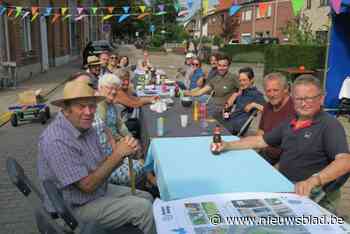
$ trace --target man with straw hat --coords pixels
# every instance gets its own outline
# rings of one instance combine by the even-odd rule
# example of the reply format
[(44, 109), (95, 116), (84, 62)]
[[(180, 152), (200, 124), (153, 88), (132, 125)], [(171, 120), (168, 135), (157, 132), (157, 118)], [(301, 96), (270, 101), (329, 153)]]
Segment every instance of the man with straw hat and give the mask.
[(101, 73), (101, 66), (102, 62), (100, 60), (97, 56), (89, 56), (87, 59), (87, 68), (88, 66), (87, 72), (92, 75), (92, 77), (91, 81), (94, 89), (97, 89), (98, 84), (98, 80)]
[[(118, 167), (125, 157), (136, 152), (139, 148), (138, 144), (132, 137), (126, 137), (116, 143), (112, 137), (108, 135), (112, 151), (111, 156), (104, 155), (102, 147), (99, 143), (97, 132), (92, 126), (97, 105), (104, 97), (94, 95), (95, 91), (85, 82), (74, 80), (66, 83), (63, 92), (63, 97), (52, 102), (52, 104), (61, 108), (55, 119), (47, 128), (39, 138), (38, 174), (40, 183), (48, 179), (53, 180), (62, 194), (65, 201), (70, 204), (76, 215), (83, 221), (93, 221), (108, 230), (114, 230), (127, 223), (135, 225), (145, 233), (156, 233), (152, 211), (152, 198), (150, 194), (137, 190), (135, 196), (131, 194), (130, 188), (108, 184), (107, 180), (112, 172)], [(46, 192), (42, 188), (45, 199), (45, 206), (50, 213), (55, 211), (48, 199)]]

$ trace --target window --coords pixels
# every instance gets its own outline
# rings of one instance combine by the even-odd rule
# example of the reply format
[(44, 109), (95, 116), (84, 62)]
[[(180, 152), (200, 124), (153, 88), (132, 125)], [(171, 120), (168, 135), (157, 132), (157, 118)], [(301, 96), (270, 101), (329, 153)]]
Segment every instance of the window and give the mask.
[(266, 37), (270, 37), (271, 35), (270, 36), (270, 31), (266, 31), (265, 34)]
[(260, 15), (260, 10), (258, 6), (256, 9), (256, 18), (259, 19), (263, 17)]
[(311, 0), (307, 0), (306, 9), (311, 9)]
[(247, 10), (245, 13), (245, 19), (246, 21), (250, 21), (252, 18), (252, 10)]
[(256, 33), (255, 37), (258, 38), (262, 38), (263, 37), (263, 33), (261, 32), (256, 32)]
[(270, 3), (268, 6), (267, 13), (267, 17), (271, 17), (272, 13), (272, 6)]
[(329, 6), (329, 0), (320, 0), (320, 7), (327, 6)]
[(25, 17), (22, 21), (23, 32), (22, 35), (23, 35), (22, 40), (22, 44), (25, 52), (31, 51), (32, 50), (31, 35), (31, 24), (30, 17)]

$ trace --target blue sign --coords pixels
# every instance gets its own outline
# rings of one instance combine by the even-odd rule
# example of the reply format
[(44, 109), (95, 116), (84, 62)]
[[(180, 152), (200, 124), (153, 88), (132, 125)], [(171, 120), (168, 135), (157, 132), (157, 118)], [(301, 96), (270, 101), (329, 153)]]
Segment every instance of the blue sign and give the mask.
[(149, 28), (150, 32), (154, 33), (152, 32), (155, 32), (155, 25), (151, 24), (153, 25), (150, 25), (150, 30)]

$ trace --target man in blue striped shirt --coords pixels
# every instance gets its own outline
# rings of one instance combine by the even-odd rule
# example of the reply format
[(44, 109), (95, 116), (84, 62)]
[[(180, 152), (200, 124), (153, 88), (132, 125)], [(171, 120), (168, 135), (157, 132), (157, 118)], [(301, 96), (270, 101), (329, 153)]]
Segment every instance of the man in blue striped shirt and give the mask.
[[(156, 233), (152, 211), (152, 196), (144, 191), (137, 191), (135, 196), (131, 195), (130, 188), (116, 185), (108, 184), (107, 180), (110, 175), (120, 164), (126, 156), (133, 154), (139, 149), (139, 144), (135, 139), (127, 136), (116, 143), (109, 134), (109, 141), (112, 148), (112, 154), (108, 157), (104, 154), (96, 131), (92, 126), (97, 104), (103, 97), (94, 95), (94, 91), (87, 82), (79, 81), (71, 81), (66, 84), (63, 93), (63, 98), (53, 101), (52, 104), (62, 108), (55, 119), (42, 134), (39, 140), (38, 173), (40, 182), (49, 179), (54, 181), (61, 192), (65, 201), (69, 203), (78, 217), (84, 221), (95, 221), (106, 229), (113, 230), (127, 223), (135, 225), (145, 233)], [(55, 212), (48, 199), (46, 192), (42, 189), (45, 196), (45, 204), (49, 212)]]

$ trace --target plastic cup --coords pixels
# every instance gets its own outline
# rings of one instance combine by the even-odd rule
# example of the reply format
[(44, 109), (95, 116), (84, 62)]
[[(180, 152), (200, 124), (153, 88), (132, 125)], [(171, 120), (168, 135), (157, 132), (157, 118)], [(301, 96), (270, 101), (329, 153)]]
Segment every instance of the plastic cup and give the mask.
[(163, 136), (164, 134), (164, 119), (163, 117), (159, 117), (157, 120), (157, 135), (159, 136)]
[(188, 115), (180, 115), (181, 125), (182, 129), (183, 128), (187, 127), (188, 123)]

